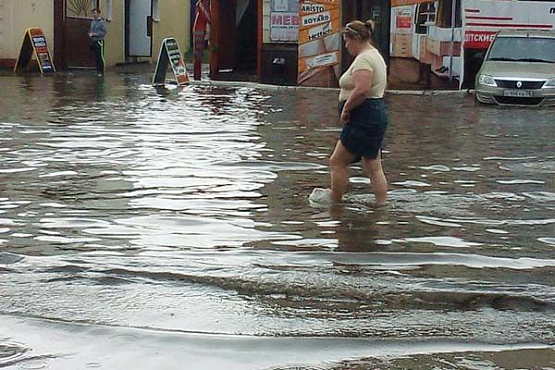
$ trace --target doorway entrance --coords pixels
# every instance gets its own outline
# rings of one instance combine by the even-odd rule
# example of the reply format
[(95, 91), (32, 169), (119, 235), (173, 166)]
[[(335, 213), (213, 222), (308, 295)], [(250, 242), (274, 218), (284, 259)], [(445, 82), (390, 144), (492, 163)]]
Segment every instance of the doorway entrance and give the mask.
[[(357, 19), (362, 21), (371, 20), (375, 21), (375, 26), (373, 38), (376, 46), (385, 60), (389, 65), (390, 35), (390, 23), (391, 13), (390, 15), (391, 4), (390, 0), (343, 0), (342, 5), (343, 14), (342, 19), (343, 26), (348, 22)], [(342, 69), (344, 70), (349, 66), (353, 59), (343, 47), (342, 60)]]
[(126, 0), (125, 5), (126, 44), (126, 57), (152, 57), (152, 0)]
[[(64, 62), (63, 66), (69, 68), (95, 68), (94, 56), (89, 48), (89, 39), (88, 35), (90, 24), (92, 17), (93, 1), (59, 0), (55, 9), (63, 9), (63, 12), (55, 12), (55, 16), (62, 19), (55, 19), (55, 28), (61, 31), (60, 38), (55, 36), (55, 49), (58, 49), (61, 40), (64, 45), (59, 49), (66, 54), (61, 56)], [(56, 59), (60, 60), (60, 55)]]
[(212, 0), (211, 5), (211, 60), (211, 77), (217, 79), (225, 79), (257, 81), (258, 77), (257, 73), (259, 53), (259, 45), (258, 41), (259, 31), (259, 0)]

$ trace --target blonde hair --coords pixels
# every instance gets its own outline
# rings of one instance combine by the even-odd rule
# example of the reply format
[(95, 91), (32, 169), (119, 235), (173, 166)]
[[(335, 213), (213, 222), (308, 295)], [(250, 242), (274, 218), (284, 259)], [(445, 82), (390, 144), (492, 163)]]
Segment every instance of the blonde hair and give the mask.
[(346, 36), (354, 39), (358, 39), (362, 41), (367, 41), (371, 40), (374, 32), (375, 22), (372, 20), (368, 20), (364, 22), (357, 20), (348, 23), (343, 30), (343, 32)]

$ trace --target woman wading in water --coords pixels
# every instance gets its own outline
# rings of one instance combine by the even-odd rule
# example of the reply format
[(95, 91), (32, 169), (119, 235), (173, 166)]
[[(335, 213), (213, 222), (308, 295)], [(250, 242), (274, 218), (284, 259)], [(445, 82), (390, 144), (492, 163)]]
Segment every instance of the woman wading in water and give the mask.
[(344, 44), (348, 51), (355, 59), (339, 81), (340, 88), (339, 105), (340, 120), (343, 126), (340, 138), (330, 159), (331, 181), (331, 190), (317, 189), (326, 193), (316, 197), (339, 203), (346, 191), (349, 177), (347, 168), (350, 164), (362, 159), (365, 169), (368, 171), (376, 201), (376, 206), (383, 206), (387, 200), (387, 181), (382, 168), (381, 159), (382, 142), (388, 122), (385, 104), (383, 99), (387, 80), (387, 65), (379, 52), (371, 43), (373, 28), (373, 22), (354, 21), (347, 24), (343, 31)]

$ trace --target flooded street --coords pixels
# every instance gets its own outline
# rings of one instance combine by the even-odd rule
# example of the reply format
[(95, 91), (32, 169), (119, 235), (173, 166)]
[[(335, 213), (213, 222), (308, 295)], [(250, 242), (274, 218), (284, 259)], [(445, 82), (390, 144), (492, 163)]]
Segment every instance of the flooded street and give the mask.
[(352, 167), (348, 196), (342, 206), (329, 208), (308, 203), (312, 188), (329, 186), (327, 160), (340, 132), (336, 109), (337, 92), (320, 90), (267, 90), (248, 87), (194, 85), (184, 88), (152, 88), (148, 75), (111, 73), (103, 79), (82, 73), (42, 77), (0, 77), (0, 369), (175, 369), (185, 363), (189, 369), (476, 369), (555, 369), (555, 110), (476, 106), (471, 95), (453, 94), (432, 96), (388, 95), (390, 121), (383, 162), (390, 185), (390, 205), (374, 210), (371, 187), (358, 164)]

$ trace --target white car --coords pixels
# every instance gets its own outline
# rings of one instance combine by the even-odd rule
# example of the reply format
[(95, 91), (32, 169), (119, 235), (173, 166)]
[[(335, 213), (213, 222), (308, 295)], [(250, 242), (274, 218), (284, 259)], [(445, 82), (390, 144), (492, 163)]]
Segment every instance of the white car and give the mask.
[(502, 30), (496, 36), (486, 53), (484, 61), (476, 77), (475, 84), (476, 98), (479, 102), (487, 104), (514, 105), (540, 105), (550, 101), (555, 103), (555, 31)]

